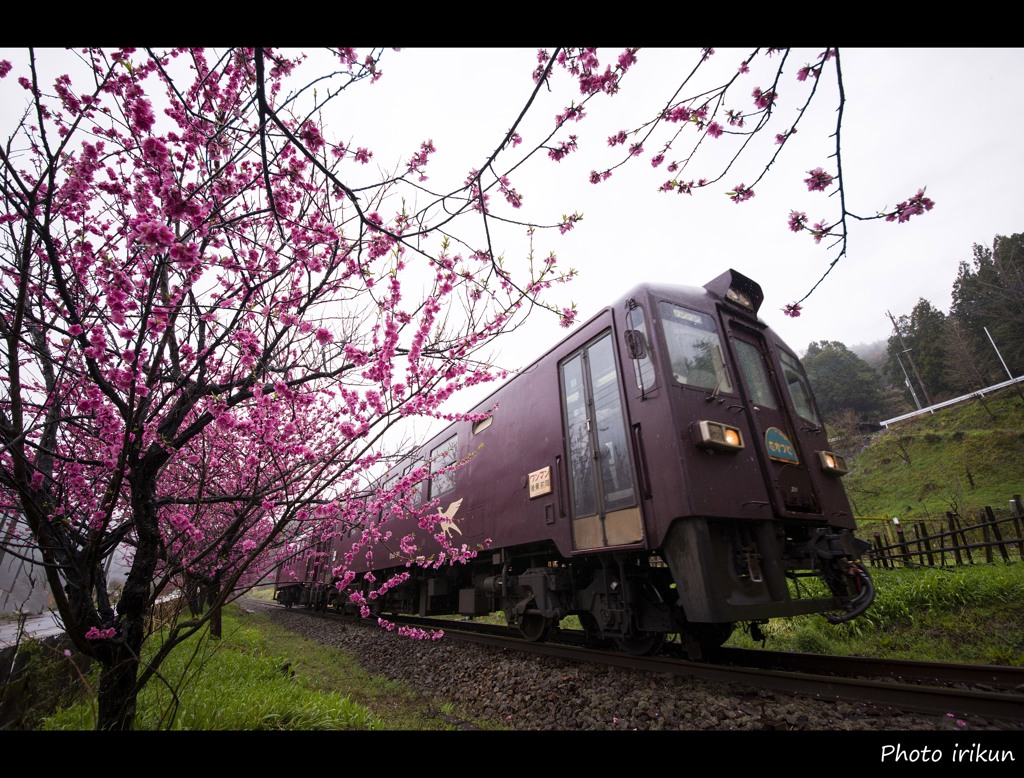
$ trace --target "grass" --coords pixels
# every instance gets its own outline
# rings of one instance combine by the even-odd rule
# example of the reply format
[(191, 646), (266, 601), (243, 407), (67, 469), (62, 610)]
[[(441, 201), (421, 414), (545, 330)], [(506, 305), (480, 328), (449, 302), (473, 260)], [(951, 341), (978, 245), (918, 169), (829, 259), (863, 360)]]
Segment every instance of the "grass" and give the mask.
[[(818, 615), (771, 620), (764, 631), (768, 638), (766, 648), (777, 650), (929, 661), (1024, 666), (1024, 613), (1018, 604), (1024, 599), (1024, 563), (945, 568), (871, 569), (876, 588), (875, 602), (863, 616), (844, 625), (831, 625)], [(737, 630), (726, 645), (737, 647), (758, 647), (745, 632)]]
[[(225, 609), (222, 641), (196, 636), (175, 649), (162, 668), (162, 680), (149, 683), (139, 696), (136, 730), (218, 730), (437, 730), (451, 728), (435, 705), (396, 682), (366, 673), (352, 655), (312, 642), (279, 627), (266, 618), (231, 606)], [(42, 728), (50, 730), (93, 729), (94, 709), (87, 701), (62, 710), (47, 719)], [(95, 689), (94, 678), (85, 680)], [(156, 646), (147, 644), (147, 652)]]

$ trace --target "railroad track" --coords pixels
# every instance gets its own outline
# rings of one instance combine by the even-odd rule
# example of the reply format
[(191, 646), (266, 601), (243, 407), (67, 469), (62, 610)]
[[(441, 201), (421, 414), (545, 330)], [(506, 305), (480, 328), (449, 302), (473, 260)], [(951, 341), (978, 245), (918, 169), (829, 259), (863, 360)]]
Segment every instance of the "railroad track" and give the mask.
[(546, 642), (534, 643), (510, 635), (508, 628), (467, 622), (401, 618), (394, 621), (444, 630), (447, 637), (572, 661), (591, 662), (651, 673), (673, 675), (744, 685), (816, 698), (859, 702), (937, 715), (947, 714), (976, 716), (1007, 722), (1007, 728), (1024, 728), (1024, 668), (817, 655), (742, 649), (720, 649), (709, 662), (694, 662), (671, 654), (678, 644), (668, 644), (662, 655), (641, 657), (618, 651), (582, 645), (582, 632), (567, 630), (554, 631)]

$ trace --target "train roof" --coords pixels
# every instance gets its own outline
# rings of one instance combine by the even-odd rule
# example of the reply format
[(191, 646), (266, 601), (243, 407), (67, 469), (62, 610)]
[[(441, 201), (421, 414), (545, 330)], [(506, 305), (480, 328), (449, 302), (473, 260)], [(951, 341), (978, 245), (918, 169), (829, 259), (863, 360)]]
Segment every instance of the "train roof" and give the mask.
[[(586, 330), (591, 324), (611, 311), (623, 309), (629, 300), (651, 295), (685, 302), (689, 300), (706, 299), (709, 295), (718, 300), (737, 302), (747, 314), (764, 326), (757, 316), (757, 312), (763, 299), (763, 294), (759, 284), (735, 270), (729, 269), (702, 286), (676, 284), (654, 281), (637, 284), (610, 304), (602, 308), (527, 364), (510, 374), (509, 378), (473, 406), (469, 413), (479, 412), (493, 404), (496, 395), (517, 376), (529, 372), (569, 339)], [(742, 299), (748, 300), (743, 304)]]

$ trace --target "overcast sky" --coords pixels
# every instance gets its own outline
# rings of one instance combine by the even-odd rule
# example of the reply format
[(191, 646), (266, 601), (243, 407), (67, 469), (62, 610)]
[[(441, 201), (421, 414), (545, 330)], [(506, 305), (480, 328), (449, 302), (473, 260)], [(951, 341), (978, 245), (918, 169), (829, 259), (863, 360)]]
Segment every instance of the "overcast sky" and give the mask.
[[(1024, 168), (1024, 144), (1019, 137), (1024, 103), (1024, 49), (850, 49), (841, 51), (846, 99), (842, 128), (842, 155), (848, 208), (863, 217), (894, 206), (924, 188), (935, 209), (906, 223), (851, 222), (848, 254), (804, 305), (803, 316), (791, 320), (780, 309), (810, 291), (837, 253), (786, 227), (790, 209), (806, 211), (811, 220), (836, 217), (834, 200), (806, 190), (806, 171), (819, 166), (833, 172), (835, 97), (824, 93), (751, 200), (737, 205), (724, 194), (733, 184), (752, 182), (767, 160), (763, 152), (741, 160), (717, 189), (690, 196), (656, 192), (667, 173), (649, 166), (654, 149), (598, 186), (588, 183), (588, 172), (615, 162), (605, 138), (620, 129), (631, 130), (662, 105), (695, 62), (694, 51), (642, 50), (619, 95), (592, 106), (588, 118), (573, 127), (580, 139), (578, 151), (560, 163), (534, 158), (511, 181), (541, 217), (583, 211), (584, 221), (568, 235), (544, 234), (536, 243), (580, 271), (580, 278), (557, 294), (575, 301), (584, 320), (634, 283), (653, 279), (700, 286), (731, 266), (761, 283), (765, 296), (761, 317), (801, 354), (812, 340), (839, 340), (851, 346), (887, 338), (893, 330), (886, 313), (908, 314), (921, 296), (946, 313), (959, 262), (971, 259), (973, 243), (990, 244), (995, 235), (1024, 231), (1024, 215), (1017, 190)], [(437, 148), (430, 183), (439, 187), (450, 165), (449, 181), (476, 167), (517, 116), (531, 89), (537, 49), (407, 49), (385, 54), (382, 80), (345, 102), (352, 137), (373, 147), (374, 161), (390, 165), (408, 158), (421, 140), (431, 138)], [(554, 115), (579, 94), (562, 78), (553, 94), (542, 93), (523, 134), (525, 147), (553, 124)], [(513, 363), (527, 361), (566, 333), (550, 318), (532, 324), (528, 344), (511, 340), (501, 352)], [(782, 86), (777, 110), (793, 115), (807, 90), (793, 82)], [(716, 50), (719, 73), (732, 73), (748, 51)], [(786, 67), (793, 71), (814, 58), (820, 48), (795, 54)], [(761, 84), (751, 72), (728, 107)], [(692, 168), (690, 177), (718, 175), (711, 159)], [(609, 49), (603, 57), (613, 62), (619, 50)], [(516, 253), (515, 241), (504, 247), (509, 255)]]

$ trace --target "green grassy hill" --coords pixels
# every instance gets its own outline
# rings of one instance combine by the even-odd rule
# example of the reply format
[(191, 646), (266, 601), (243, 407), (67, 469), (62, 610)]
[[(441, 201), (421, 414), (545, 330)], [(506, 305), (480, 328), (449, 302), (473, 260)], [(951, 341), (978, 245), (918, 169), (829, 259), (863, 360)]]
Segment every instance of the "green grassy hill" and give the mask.
[(898, 518), (913, 520), (943, 517), (947, 511), (955, 511), (964, 516), (972, 515), (987, 505), (1004, 512), (1011, 497), (1024, 493), (1024, 401), (1012, 387), (981, 400), (975, 400), (904, 421), (870, 436), (843, 439), (833, 442), (834, 447), (846, 456), (851, 469), (843, 480), (857, 518)]

